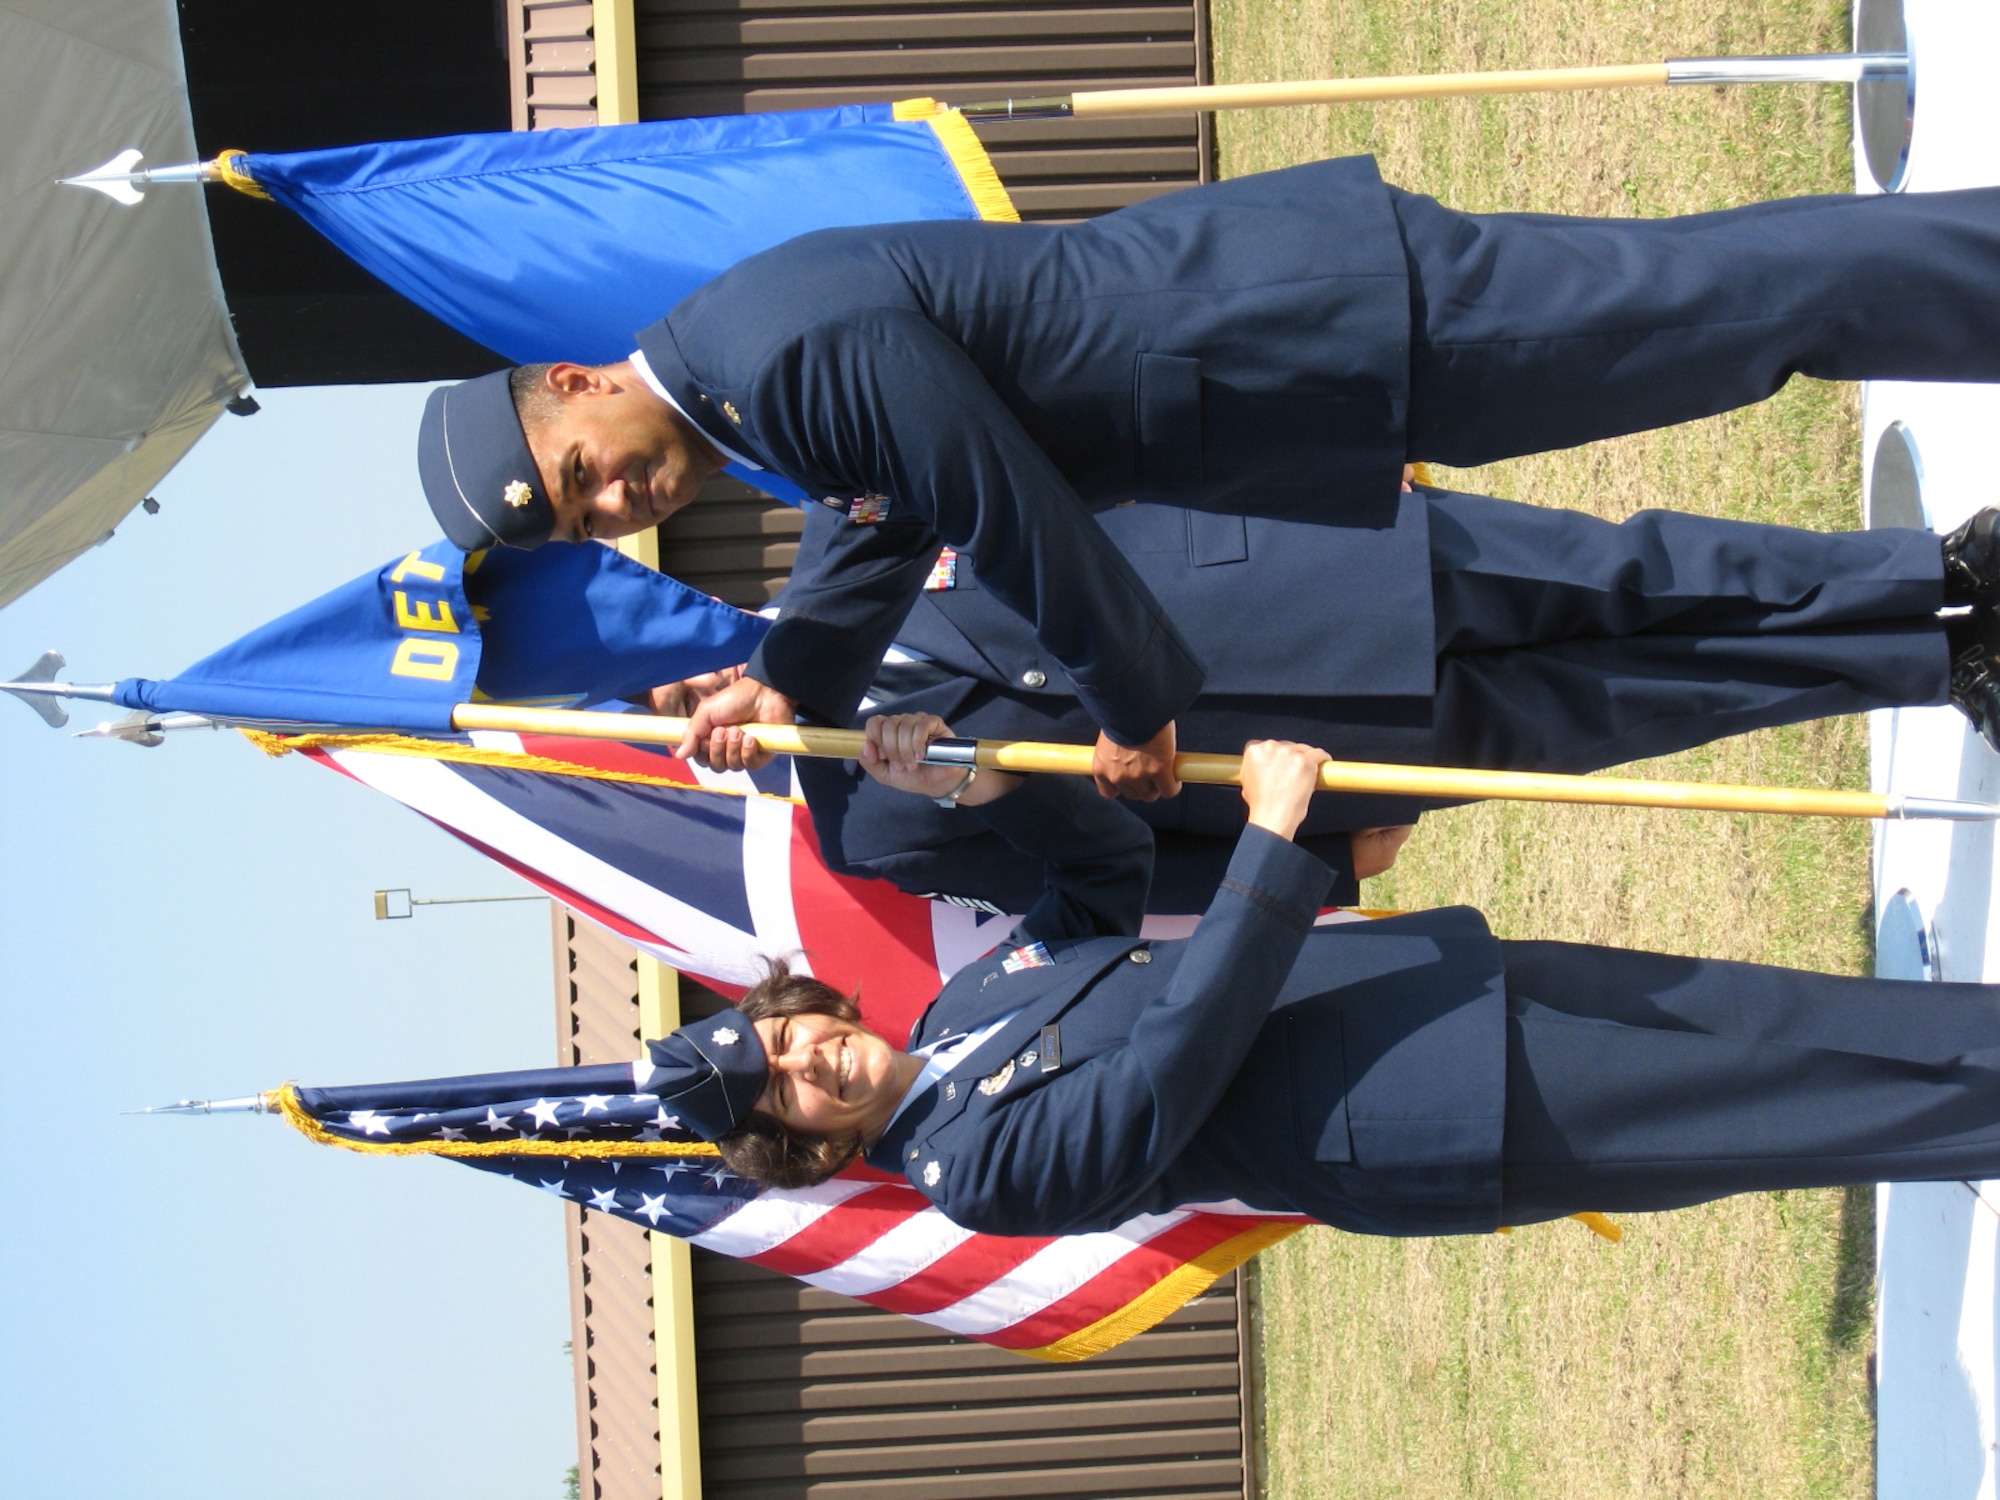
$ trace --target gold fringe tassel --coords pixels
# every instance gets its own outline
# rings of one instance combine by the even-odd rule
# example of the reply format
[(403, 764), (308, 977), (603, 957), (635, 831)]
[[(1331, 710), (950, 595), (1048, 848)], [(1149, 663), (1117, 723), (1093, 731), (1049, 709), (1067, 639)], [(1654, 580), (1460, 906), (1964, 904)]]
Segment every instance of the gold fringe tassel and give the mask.
[(1220, 1276), (1240, 1266), (1257, 1253), (1305, 1227), (1303, 1223), (1265, 1223), (1249, 1228), (1174, 1270), (1135, 1299), (1113, 1313), (1050, 1344), (1014, 1352), (1050, 1362), (1076, 1362), (1108, 1350), (1149, 1329), (1208, 1288)]
[[(286, 736), (242, 727), (238, 731), (261, 752), (274, 757), (311, 749), (347, 750), (401, 755), (588, 779), (702, 791), (719, 795), (741, 797), (751, 795), (734, 789), (690, 785), (686, 782), (640, 772), (582, 766), (546, 757), (489, 749), (458, 742), (388, 734), (349, 735), (312, 733)], [(797, 803), (798, 799), (756, 793), (771, 800)]]
[(1569, 1215), (1569, 1218), (1583, 1225), (1602, 1238), (1613, 1243), (1621, 1242), (1623, 1237), (1622, 1228), (1604, 1214), (1592, 1211), (1588, 1211)]
[(241, 164), (249, 154), (241, 149), (231, 148), (223, 151), (215, 158), (213, 164), (217, 169), (223, 182), (232, 189), (248, 196), (266, 201), (272, 201), (271, 196)]
[(926, 122), (938, 138), (981, 218), (990, 222), (1020, 223), (1020, 217), (982, 144), (962, 114), (926, 97), (899, 101), (892, 106), (895, 120)]
[[(1567, 1215), (1568, 1219), (1577, 1222), (1609, 1242), (1618, 1243), (1622, 1241), (1623, 1229), (1607, 1216), (1596, 1211), (1585, 1211)], [(1502, 1225), (1495, 1230), (1495, 1234), (1512, 1235), (1515, 1227)]]
[(1439, 488), (1432, 474), (1431, 466), (1425, 462), (1416, 462), (1411, 464), (1413, 483), (1428, 488)]
[(568, 1159), (651, 1158), (719, 1158), (719, 1148), (708, 1142), (572, 1141), (542, 1141), (530, 1140), (382, 1142), (355, 1140), (329, 1132), (300, 1104), (295, 1086), (287, 1083), (275, 1092), (276, 1106), (287, 1122), (316, 1143), (368, 1154), (400, 1156), (431, 1155), (457, 1158), (511, 1156), (530, 1156)]

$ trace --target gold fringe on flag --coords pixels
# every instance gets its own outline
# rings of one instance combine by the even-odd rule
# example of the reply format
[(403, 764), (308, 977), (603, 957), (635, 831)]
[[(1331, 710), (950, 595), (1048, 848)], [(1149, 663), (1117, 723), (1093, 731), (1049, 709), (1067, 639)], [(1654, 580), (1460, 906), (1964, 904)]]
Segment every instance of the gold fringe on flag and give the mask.
[[(1174, 1270), (1122, 1308), (1048, 1345), (1012, 1351), (1050, 1362), (1075, 1362), (1097, 1355), (1155, 1326), (1228, 1272), (1237, 1268), (1256, 1254), (1305, 1228), (1318, 1226), (1306, 1223), (1264, 1222), (1244, 1231)], [(1601, 1212), (1581, 1212), (1567, 1216), (1614, 1244), (1622, 1240), (1623, 1230)], [(1511, 1228), (1502, 1228), (1499, 1233), (1512, 1233)]]
[[(1568, 1219), (1579, 1223), (1601, 1238), (1613, 1243), (1622, 1242), (1623, 1230), (1605, 1214), (1593, 1211), (1585, 1211), (1566, 1215)], [(1494, 1230), (1496, 1234), (1510, 1235), (1515, 1232), (1514, 1226), (1503, 1226)]]
[(241, 149), (231, 148), (223, 151), (215, 158), (213, 163), (220, 175), (220, 180), (235, 191), (266, 201), (272, 201), (270, 195), (242, 165), (249, 154)]
[(243, 727), (238, 730), (257, 749), (274, 758), (311, 749), (345, 750), (408, 756), (587, 779), (666, 787), (735, 797), (756, 796), (797, 804), (798, 799), (763, 793), (753, 794), (730, 788), (707, 787), (643, 772), (583, 766), (547, 757), (486, 748), (456, 741), (390, 734), (341, 734), (311, 733), (284, 735)]
[(923, 121), (929, 125), (938, 138), (981, 218), (989, 222), (1020, 223), (1020, 216), (977, 136), (962, 114), (928, 97), (899, 101), (893, 105), (893, 117), (899, 121)]
[(1235, 1269), (1261, 1250), (1308, 1226), (1303, 1223), (1267, 1222), (1254, 1225), (1177, 1268), (1119, 1310), (1047, 1345), (1012, 1351), (1050, 1362), (1076, 1362), (1106, 1351), (1151, 1328), (1205, 1290), (1220, 1276)]
[(301, 1105), (295, 1085), (287, 1084), (274, 1092), (277, 1109), (287, 1122), (316, 1143), (368, 1154), (409, 1156), (428, 1155), (458, 1158), (526, 1156), (568, 1159), (651, 1158), (719, 1158), (719, 1148), (708, 1142), (584, 1141), (501, 1140), (485, 1141), (360, 1141), (330, 1132)]
[(1570, 1214), (1569, 1218), (1583, 1225), (1602, 1238), (1613, 1243), (1621, 1243), (1623, 1236), (1622, 1228), (1604, 1214), (1592, 1211)]

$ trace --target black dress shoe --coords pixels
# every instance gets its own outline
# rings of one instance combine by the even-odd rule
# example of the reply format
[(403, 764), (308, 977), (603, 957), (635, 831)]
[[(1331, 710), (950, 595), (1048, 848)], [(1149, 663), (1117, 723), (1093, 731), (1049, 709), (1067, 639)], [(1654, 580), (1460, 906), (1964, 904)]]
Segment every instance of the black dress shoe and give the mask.
[(1947, 621), (1947, 633), (1953, 651), (1949, 682), (1949, 701), (1965, 715), (1989, 747), (2000, 754), (2000, 620), (1983, 608), (1970, 617), (1956, 617)]
[(1943, 539), (1944, 583), (1944, 606), (2000, 605), (2000, 510), (1989, 506), (1977, 512)]

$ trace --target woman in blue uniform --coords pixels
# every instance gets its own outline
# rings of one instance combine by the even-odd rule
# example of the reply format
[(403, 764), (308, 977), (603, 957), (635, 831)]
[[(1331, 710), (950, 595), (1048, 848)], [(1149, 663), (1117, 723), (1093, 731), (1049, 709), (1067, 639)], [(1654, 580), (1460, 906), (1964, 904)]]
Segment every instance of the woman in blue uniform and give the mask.
[(901, 1048), (861, 1026), (851, 1001), (815, 981), (776, 973), (743, 1000), (704, 1127), (735, 1171), (778, 1185), (804, 1185), (857, 1155), (902, 1175), (957, 1223), (979, 1231), (1037, 1235), (1105, 1229), (1141, 1213), (1219, 1200), (1303, 1213), (1349, 1230), (1403, 1235), (1481, 1232), (1585, 1210), (1659, 1211), (1746, 1191), (2000, 1175), (2000, 986), (1859, 979), (1561, 943), (1500, 941), (1468, 907), (1315, 926), (1330, 871), (1290, 841), (1308, 807), (1322, 751), (1270, 741), (1248, 747), (1242, 786), (1250, 817), (1228, 874), (1195, 933), (1183, 942), (1138, 941), (1150, 856), (1128, 821), (1077, 781), (926, 768), (916, 758), (947, 726), (931, 716), (871, 720), (864, 768), (884, 783), (965, 806), (1047, 867), (1046, 892), (1006, 943), (950, 980)]

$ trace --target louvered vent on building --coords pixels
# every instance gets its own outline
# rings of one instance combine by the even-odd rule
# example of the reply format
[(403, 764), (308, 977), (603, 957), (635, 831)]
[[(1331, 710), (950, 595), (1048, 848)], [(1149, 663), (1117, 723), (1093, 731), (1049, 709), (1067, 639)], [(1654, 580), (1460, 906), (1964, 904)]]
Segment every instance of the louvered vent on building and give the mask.
[(1055, 1366), (936, 1331), (748, 1264), (696, 1251), (694, 1259), (704, 1500), (983, 1500), (1001, 1496), (1075, 1500), (1151, 1496), (1188, 1500), (1241, 1500), (1246, 1493), (1238, 1305), (1233, 1275), (1151, 1331), (1085, 1363)]
[[(770, 111), (929, 96), (954, 103), (1070, 92), (1075, 89), (1207, 82), (1206, 12), (1200, 4), (1115, 3), (1024, 6), (1011, 0), (635, 0), (641, 115), (649, 119)], [(1132, 121), (1053, 121), (977, 127), (1016, 205), (1027, 219), (1075, 219), (1203, 180), (1208, 155), (1205, 120), (1191, 115)]]

